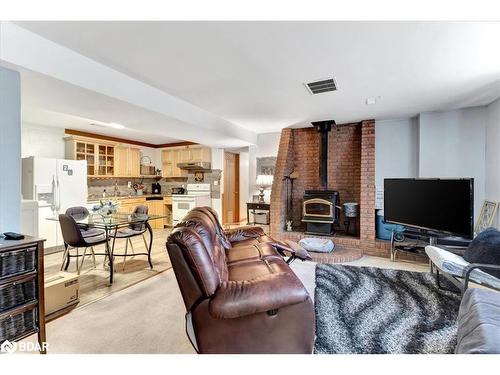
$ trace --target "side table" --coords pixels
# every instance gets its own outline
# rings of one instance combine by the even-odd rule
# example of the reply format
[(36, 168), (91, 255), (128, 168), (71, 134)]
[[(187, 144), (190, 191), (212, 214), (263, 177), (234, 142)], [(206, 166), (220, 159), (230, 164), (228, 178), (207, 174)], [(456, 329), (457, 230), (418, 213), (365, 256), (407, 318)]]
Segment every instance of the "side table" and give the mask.
[[(267, 216), (265, 225), (270, 225), (270, 203), (247, 203), (247, 224), (250, 225), (254, 225), (256, 224), (255, 220), (255, 216), (259, 214), (259, 213), (255, 211), (263, 211), (262, 214), (267, 213)], [(253, 222), (250, 221), (250, 212), (252, 213), (253, 217)]]

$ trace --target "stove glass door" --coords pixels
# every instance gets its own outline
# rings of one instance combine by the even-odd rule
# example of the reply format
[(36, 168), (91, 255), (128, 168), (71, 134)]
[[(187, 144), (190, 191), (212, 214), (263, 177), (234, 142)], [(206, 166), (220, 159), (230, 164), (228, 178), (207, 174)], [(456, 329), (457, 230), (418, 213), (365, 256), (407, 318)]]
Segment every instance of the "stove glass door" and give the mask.
[(326, 217), (331, 218), (333, 217), (333, 204), (329, 201), (322, 199), (317, 198), (313, 199), (305, 200), (303, 209), (304, 211), (304, 216)]

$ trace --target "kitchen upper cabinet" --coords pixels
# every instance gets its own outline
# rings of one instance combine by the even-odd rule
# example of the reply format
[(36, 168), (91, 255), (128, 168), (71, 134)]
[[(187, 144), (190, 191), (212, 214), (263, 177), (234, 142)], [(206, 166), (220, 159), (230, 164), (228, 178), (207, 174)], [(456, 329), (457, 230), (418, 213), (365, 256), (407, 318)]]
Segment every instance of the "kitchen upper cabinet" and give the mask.
[(116, 172), (115, 176), (120, 177), (140, 177), (140, 149), (121, 145), (116, 147), (116, 153), (117, 163)]
[(130, 176), (136, 177), (140, 176), (140, 160), (141, 158), (140, 149), (136, 148), (129, 148), (129, 168)]
[(190, 150), (190, 156), (191, 162), (211, 162), (211, 149), (207, 147), (201, 147), (203, 146), (196, 147), (192, 146)]
[(179, 163), (180, 155), (176, 150), (172, 149), (162, 150), (162, 177), (181, 177), (182, 171), (177, 167), (177, 163)]
[(211, 162), (211, 148), (199, 145), (191, 145), (187, 146), (184, 146), (168, 148), (162, 151), (162, 177), (181, 177), (186, 173), (177, 167), (177, 163), (204, 162)]
[(72, 137), (67, 137), (65, 146), (66, 150), (66, 158), (73, 160), (87, 160), (87, 176), (104, 177), (110, 177), (115, 175), (115, 145), (110, 143), (102, 142), (96, 142), (92, 139)]

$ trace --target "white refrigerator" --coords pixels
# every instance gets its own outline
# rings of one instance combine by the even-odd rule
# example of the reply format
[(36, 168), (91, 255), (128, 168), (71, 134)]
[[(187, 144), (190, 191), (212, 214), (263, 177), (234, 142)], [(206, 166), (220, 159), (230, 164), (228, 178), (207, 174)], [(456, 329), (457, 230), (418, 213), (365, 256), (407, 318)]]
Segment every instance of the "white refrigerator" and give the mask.
[(73, 160), (53, 159), (34, 157), (22, 158), (22, 189), (23, 199), (38, 201), (38, 233), (31, 233), (35, 236), (46, 239), (45, 247), (62, 246), (63, 242), (59, 224), (57, 221), (52, 221), (45, 219), (65, 212), (67, 208), (77, 206), (86, 206), (88, 196), (87, 181), (87, 161)]

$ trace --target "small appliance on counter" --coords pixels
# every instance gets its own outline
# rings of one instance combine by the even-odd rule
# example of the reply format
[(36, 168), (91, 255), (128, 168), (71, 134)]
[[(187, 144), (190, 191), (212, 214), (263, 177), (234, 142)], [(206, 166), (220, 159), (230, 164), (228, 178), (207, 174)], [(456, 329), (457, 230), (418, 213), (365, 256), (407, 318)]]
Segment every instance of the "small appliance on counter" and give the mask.
[(172, 195), (185, 194), (185, 190), (184, 187), (175, 187), (171, 189), (171, 193)]
[(161, 186), (159, 182), (158, 181), (153, 183), (152, 184), (152, 194), (161, 194)]

